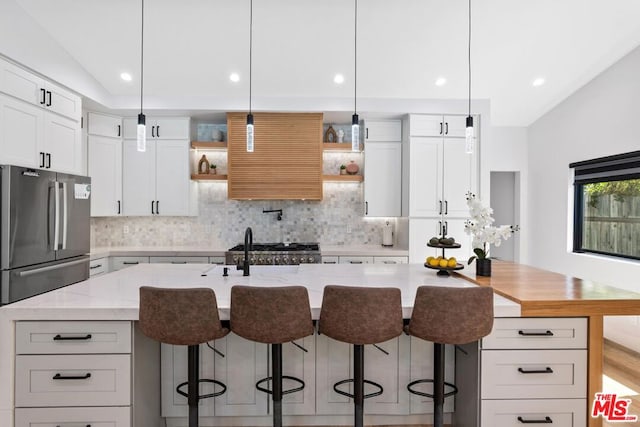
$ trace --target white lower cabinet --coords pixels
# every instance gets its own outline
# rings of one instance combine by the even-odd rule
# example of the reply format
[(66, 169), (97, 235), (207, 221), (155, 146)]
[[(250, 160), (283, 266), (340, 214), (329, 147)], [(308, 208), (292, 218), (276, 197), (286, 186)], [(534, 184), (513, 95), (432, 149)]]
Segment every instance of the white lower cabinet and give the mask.
[[(433, 343), (411, 336), (410, 378), (409, 382), (421, 379), (433, 379)], [(410, 413), (413, 414), (433, 413), (433, 399), (417, 395), (410, 394)], [(454, 347), (447, 345), (445, 348), (445, 381), (450, 383), (455, 384), (455, 366)], [(445, 399), (444, 412), (449, 413), (454, 411), (454, 395)], [(432, 383), (426, 383), (412, 387), (416, 390), (432, 393), (433, 389)], [(449, 391), (448, 388), (444, 391)]]
[(94, 277), (109, 272), (109, 261), (107, 256), (103, 258), (95, 259), (90, 261), (89, 271), (90, 277)]
[(178, 264), (197, 263), (201, 263), (205, 264), (209, 262), (209, 258), (205, 256), (152, 256), (148, 259), (150, 263), (161, 263)]
[(481, 381), (481, 426), (486, 427), (544, 423), (563, 426), (586, 426), (587, 378), (587, 320), (583, 318), (497, 318), (491, 333), (482, 340), (480, 377)]
[(117, 256), (111, 258), (111, 270), (116, 271), (143, 263), (149, 263), (149, 257), (137, 256), (123, 256), (119, 257)]
[(131, 412), (130, 407), (126, 407), (93, 407), (71, 408), (17, 408), (15, 411), (15, 427), (71, 427), (80, 426), (84, 427), (88, 425), (95, 427), (131, 427)]
[(481, 407), (481, 426), (519, 427), (525, 424), (551, 424), (555, 427), (579, 427), (586, 426), (586, 399), (559, 399), (555, 400), (549, 399), (524, 399), (520, 400), (483, 400)]
[(339, 259), (339, 263), (342, 264), (372, 264), (374, 261), (374, 257), (370, 256), (340, 256)]

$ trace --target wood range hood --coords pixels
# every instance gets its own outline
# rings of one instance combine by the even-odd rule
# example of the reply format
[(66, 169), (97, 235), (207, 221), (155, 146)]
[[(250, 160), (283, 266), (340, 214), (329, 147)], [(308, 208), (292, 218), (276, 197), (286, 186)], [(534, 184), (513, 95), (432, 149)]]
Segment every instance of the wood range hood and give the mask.
[(228, 198), (238, 200), (323, 200), (322, 172), (322, 113), (254, 113), (254, 152), (246, 152), (246, 113), (227, 113), (228, 141)]

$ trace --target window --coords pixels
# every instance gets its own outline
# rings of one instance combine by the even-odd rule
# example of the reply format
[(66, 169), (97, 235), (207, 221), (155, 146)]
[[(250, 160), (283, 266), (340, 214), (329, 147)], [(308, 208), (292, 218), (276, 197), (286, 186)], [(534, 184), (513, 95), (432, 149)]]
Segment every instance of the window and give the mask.
[(640, 151), (574, 163), (569, 166), (574, 169), (574, 252), (586, 252), (616, 256), (625, 258), (640, 259)]

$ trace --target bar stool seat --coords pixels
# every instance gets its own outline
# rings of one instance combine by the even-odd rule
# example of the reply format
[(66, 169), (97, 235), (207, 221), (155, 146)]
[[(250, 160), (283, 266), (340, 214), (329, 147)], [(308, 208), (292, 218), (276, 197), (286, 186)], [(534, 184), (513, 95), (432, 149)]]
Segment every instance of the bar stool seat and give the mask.
[[(354, 378), (342, 380), (334, 384), (334, 389), (337, 393), (354, 399), (354, 427), (363, 427), (363, 413), (364, 399), (382, 394), (384, 388), (375, 382), (364, 379), (364, 345), (382, 343), (398, 336), (403, 332), (403, 325), (400, 289), (394, 288), (383, 288), (329, 285), (324, 288), (318, 331), (333, 339), (354, 345), (353, 360)], [(354, 383), (354, 394), (338, 389), (345, 383)], [(369, 394), (364, 394), (364, 384), (373, 385), (377, 390)]]
[[(303, 338), (312, 335), (314, 330), (307, 288), (300, 286), (268, 287), (241, 286), (237, 285), (231, 288), (231, 309), (230, 313), (231, 329), (235, 334), (249, 340), (271, 345), (272, 357), (271, 376), (260, 380), (256, 384), (257, 389), (271, 395), (273, 404), (273, 427), (280, 427), (282, 423), (282, 396), (303, 390), (305, 386), (304, 380), (282, 374), (282, 344)], [(287, 390), (283, 390), (283, 379), (291, 380), (299, 385)], [(272, 382), (271, 390), (263, 384)]]
[[(205, 398), (216, 397), (226, 392), (226, 386), (222, 382), (212, 379), (199, 379), (199, 345), (226, 336), (229, 332), (228, 328), (223, 327), (219, 318), (216, 296), (213, 290), (206, 288), (161, 288), (146, 286), (140, 287), (139, 326), (144, 335), (159, 342), (167, 344), (188, 346), (188, 381), (180, 384), (176, 388), (176, 392), (188, 398), (189, 416), (189, 427), (198, 427), (198, 401)], [(217, 385), (221, 390), (211, 393), (200, 395), (198, 385), (203, 382)]]
[[(457, 387), (453, 384), (444, 381), (445, 363), (445, 344), (459, 345), (477, 341), (491, 332), (494, 318), (493, 309), (493, 288), (476, 286), (470, 287), (419, 286), (417, 290), (411, 318), (405, 330), (408, 334), (434, 343), (434, 374), (432, 379), (422, 379), (411, 382), (407, 386), (408, 391), (413, 394), (434, 398), (434, 427), (442, 427), (444, 422), (443, 416), (444, 398), (457, 393)], [(417, 390), (415, 386), (423, 383), (433, 383), (433, 394)], [(449, 391), (445, 392), (445, 387), (449, 387)]]

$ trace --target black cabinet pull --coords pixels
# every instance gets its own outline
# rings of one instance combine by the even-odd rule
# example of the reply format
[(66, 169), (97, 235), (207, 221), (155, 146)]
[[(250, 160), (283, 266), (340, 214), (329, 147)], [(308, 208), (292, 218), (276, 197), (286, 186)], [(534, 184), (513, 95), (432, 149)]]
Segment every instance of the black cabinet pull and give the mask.
[(546, 424), (553, 423), (552, 419), (548, 416), (545, 416), (545, 418), (536, 420), (537, 419), (527, 420), (523, 419), (523, 417), (519, 416), (517, 418), (520, 423), (527, 424)]
[(46, 93), (45, 89), (42, 88), (40, 89), (42, 97), (40, 103), (42, 105), (44, 105), (46, 102)]
[(59, 373), (56, 373), (52, 379), (55, 380), (82, 380), (87, 379), (91, 377), (91, 373), (86, 373), (85, 375), (77, 376), (63, 376)]
[(553, 332), (549, 330), (548, 330), (544, 332), (526, 332), (522, 330), (519, 330), (518, 333), (519, 335), (524, 336), (554, 336)]
[(368, 201), (365, 201), (365, 215), (368, 215)]
[(51, 168), (51, 155), (50, 153), (46, 153), (47, 163), (46, 168)]
[(118, 128), (117, 135), (119, 138), (121, 135), (121, 125), (117, 125)]
[(449, 128), (448, 123), (447, 121), (445, 124), (445, 135), (448, 135)]
[(117, 214), (121, 214), (121, 201), (119, 200), (117, 201), (118, 205), (118, 209)]
[(540, 370), (535, 370), (537, 369), (531, 370), (526, 370), (522, 368), (518, 368), (518, 371), (523, 374), (542, 374), (553, 373), (554, 371), (549, 367), (544, 368), (546, 369)]
[(445, 200), (445, 210), (444, 214), (447, 215), (448, 213), (448, 201)]
[(52, 104), (52, 93), (51, 91), (47, 91), (48, 100), (46, 106), (50, 107)]
[(336, 261), (323, 261), (323, 264), (337, 264)]
[(44, 152), (40, 152), (40, 167), (45, 167), (45, 154)]
[(158, 137), (159, 139), (160, 135), (159, 130), (159, 126), (160, 125), (156, 126), (156, 137)]
[(74, 340), (76, 341), (81, 340), (88, 340), (92, 338), (92, 334), (87, 334), (84, 336), (63, 336), (59, 334), (53, 337), (54, 342), (55, 341)]
[(443, 233), (443, 237), (447, 235), (448, 233), (448, 221), (444, 221)]
[(159, 215), (159, 201), (156, 201), (156, 209), (155, 213)]
[(348, 262), (350, 262), (350, 264), (363, 264), (363, 261), (358, 261), (352, 260)]
[(439, 134), (442, 135), (443, 133), (443, 124), (444, 123), (440, 122), (440, 130)]
[(368, 132), (368, 128), (369, 127), (365, 128), (366, 132), (366, 137), (364, 137), (368, 140), (369, 139)]
[[(86, 427), (91, 427), (91, 424), (87, 424)], [(55, 426), (58, 427), (62, 427), (59, 425)]]
[(88, 267), (91, 269), (96, 269), (102, 267), (102, 264), (97, 264), (92, 266)]
[(140, 263), (137, 261), (124, 261), (123, 264), (126, 265), (137, 265)]
[(154, 214), (154, 205), (155, 201), (152, 201), (151, 204), (151, 213)]
[(438, 221), (438, 234), (443, 236), (444, 237), (443, 233), (441, 232), (443, 231), (442, 226), (442, 221)]
[(155, 126), (153, 126), (151, 127), (152, 133), (152, 137), (155, 137)]
[(442, 200), (439, 200), (439, 213), (441, 216), (443, 209), (443, 204)]

